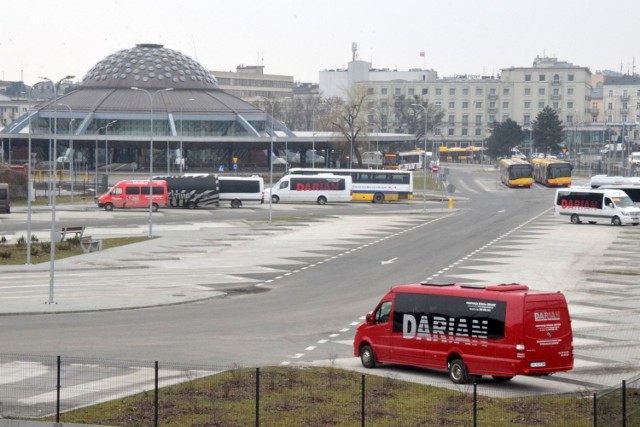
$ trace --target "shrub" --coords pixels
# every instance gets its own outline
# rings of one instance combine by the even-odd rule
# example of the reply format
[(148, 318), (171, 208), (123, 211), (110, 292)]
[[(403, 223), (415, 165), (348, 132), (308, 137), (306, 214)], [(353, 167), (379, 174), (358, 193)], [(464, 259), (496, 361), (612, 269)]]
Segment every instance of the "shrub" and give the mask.
[(18, 249), (22, 249), (26, 247), (26, 239), (22, 236), (16, 241), (16, 244), (15, 244)]
[(51, 248), (50, 243), (51, 242), (42, 242), (41, 245), (42, 250), (46, 252), (49, 252)]
[(7, 243), (7, 240), (5, 236), (2, 236), (0, 239), (0, 244), (4, 244), (3, 245)]
[(12, 257), (12, 252), (9, 250), (0, 250), (0, 258), (7, 259), (8, 259)]

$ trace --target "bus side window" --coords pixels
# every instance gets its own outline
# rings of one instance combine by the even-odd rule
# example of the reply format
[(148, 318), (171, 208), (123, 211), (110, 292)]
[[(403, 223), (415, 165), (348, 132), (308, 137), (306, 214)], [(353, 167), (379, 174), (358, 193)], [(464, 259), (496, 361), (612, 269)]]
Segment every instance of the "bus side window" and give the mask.
[(391, 301), (386, 301), (382, 303), (378, 309), (375, 314), (375, 323), (377, 324), (381, 323), (385, 323), (389, 321), (389, 319), (392, 303)]

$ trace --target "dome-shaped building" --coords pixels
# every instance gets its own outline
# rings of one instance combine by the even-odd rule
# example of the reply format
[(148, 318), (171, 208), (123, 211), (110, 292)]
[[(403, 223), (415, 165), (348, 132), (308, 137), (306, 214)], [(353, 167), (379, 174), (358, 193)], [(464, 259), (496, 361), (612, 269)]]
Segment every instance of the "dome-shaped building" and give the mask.
[(58, 145), (56, 157), (69, 153), (68, 146), (73, 145), (77, 160), (90, 170), (105, 164), (132, 164), (141, 169), (148, 168), (150, 147), (153, 146), (153, 165), (161, 171), (166, 167), (175, 170), (175, 166), (185, 157), (187, 165), (207, 167), (230, 166), (232, 157), (239, 157), (241, 164), (257, 163), (251, 153), (262, 153), (262, 160), (265, 164), (273, 126), (281, 134), (296, 138), (287, 128), (253, 105), (225, 92), (218, 87), (215, 77), (196, 61), (181, 53), (156, 44), (138, 44), (134, 48), (121, 50), (102, 59), (85, 75), (77, 88), (52, 100), (39, 104), (3, 131), (2, 140), (9, 139), (15, 148), (30, 137), (37, 160), (49, 160), (50, 141), (54, 139)]

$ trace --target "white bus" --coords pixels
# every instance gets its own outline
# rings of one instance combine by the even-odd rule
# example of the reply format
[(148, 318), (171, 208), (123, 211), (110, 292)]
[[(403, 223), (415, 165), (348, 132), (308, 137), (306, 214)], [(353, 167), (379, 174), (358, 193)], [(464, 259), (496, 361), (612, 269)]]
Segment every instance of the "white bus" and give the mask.
[(267, 189), (266, 193), (267, 197), (271, 197), (272, 203), (285, 202), (315, 202), (319, 205), (323, 205), (327, 203), (342, 202), (351, 202), (351, 197), (352, 185), (350, 176), (342, 176), (331, 174), (309, 174), (299, 175), (289, 174), (282, 177), (271, 189)]
[(254, 203), (255, 204), (260, 204), (264, 203), (264, 183), (263, 178), (258, 176), (244, 177), (219, 175), (220, 201), (229, 201), (232, 208), (239, 208), (246, 204)]
[(353, 169), (309, 168), (291, 168), (288, 173), (300, 175), (327, 173), (338, 175), (348, 175), (352, 177), (352, 201), (370, 201), (376, 203), (387, 201), (409, 200), (413, 199), (413, 175), (411, 171), (397, 170)]

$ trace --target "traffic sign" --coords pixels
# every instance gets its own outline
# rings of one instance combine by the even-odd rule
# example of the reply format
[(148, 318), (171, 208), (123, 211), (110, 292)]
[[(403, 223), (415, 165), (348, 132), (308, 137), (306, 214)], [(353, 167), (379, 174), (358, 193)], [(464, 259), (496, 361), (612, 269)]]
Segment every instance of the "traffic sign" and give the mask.
[(431, 169), (432, 173), (438, 173), (439, 171), (439, 167), (440, 166), (436, 165), (431, 167), (433, 168)]

